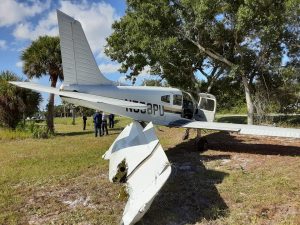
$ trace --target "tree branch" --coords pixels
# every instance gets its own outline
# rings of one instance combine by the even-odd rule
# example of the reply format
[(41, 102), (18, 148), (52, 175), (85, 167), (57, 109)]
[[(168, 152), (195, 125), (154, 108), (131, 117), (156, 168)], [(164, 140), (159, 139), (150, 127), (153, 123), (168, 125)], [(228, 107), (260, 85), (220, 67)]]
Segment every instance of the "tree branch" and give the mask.
[(204, 47), (199, 43), (195, 41), (187, 35), (186, 34), (185, 32), (179, 32), (183, 34), (185, 38), (195, 45), (198, 49), (206, 54), (211, 58), (219, 61), (222, 62), (228, 66), (231, 67), (235, 66), (236, 65), (218, 53), (211, 49), (206, 48)]

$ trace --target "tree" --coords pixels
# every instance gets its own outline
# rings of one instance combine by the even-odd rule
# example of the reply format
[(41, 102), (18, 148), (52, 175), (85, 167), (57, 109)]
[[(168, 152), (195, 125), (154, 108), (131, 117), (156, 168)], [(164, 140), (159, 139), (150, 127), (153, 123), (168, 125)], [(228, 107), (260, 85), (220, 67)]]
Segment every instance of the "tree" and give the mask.
[(144, 79), (141, 85), (142, 86), (154, 86), (161, 87), (169, 85), (167, 83), (162, 81), (163, 80), (149, 79)]
[(0, 73), (0, 123), (4, 126), (15, 129), (19, 122), (25, 117), (30, 117), (38, 111), (38, 106), (42, 99), (40, 94), (26, 89), (20, 88), (8, 83), (8, 81), (21, 81), (21, 79), (15, 74), (9, 71), (4, 71)]
[[(61, 55), (59, 38), (57, 37), (41, 36), (37, 40), (32, 42), (30, 46), (22, 52), (21, 58), (24, 62), (23, 67), (23, 72), (27, 75), (29, 79), (35, 78), (39, 78), (45, 75), (50, 75), (51, 87), (56, 87), (57, 79), (63, 80), (63, 75)], [(53, 115), (54, 111), (54, 94), (50, 94), (49, 101), (47, 106), (48, 110), (47, 117), (47, 125), (49, 132), (53, 133), (54, 131)]]
[(226, 72), (230, 76), (235, 78), (243, 84), (248, 112), (248, 123), (252, 124), (254, 111), (252, 98), (253, 84), (256, 78), (280, 63), (284, 55), (290, 58), (299, 57), (299, 0), (259, 0), (229, 1), (223, 0), (219, 1), (201, 0), (196, 1), (190, 0), (154, 0), (150, 1), (128, 0), (126, 14), (118, 21), (113, 24), (114, 33), (108, 38), (108, 45), (105, 52), (113, 59), (122, 63), (121, 72), (129, 72), (135, 76), (146, 66), (150, 66), (152, 73), (160, 75), (172, 85), (188, 90), (197, 90), (197, 81), (194, 74), (200, 70), (207, 61)]

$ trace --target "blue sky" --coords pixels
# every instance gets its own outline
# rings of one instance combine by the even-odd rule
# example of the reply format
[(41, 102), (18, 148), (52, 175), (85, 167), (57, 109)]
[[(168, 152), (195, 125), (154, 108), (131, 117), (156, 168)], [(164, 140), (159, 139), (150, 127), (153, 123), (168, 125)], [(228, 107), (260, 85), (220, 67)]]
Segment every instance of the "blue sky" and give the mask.
[[(22, 63), (20, 59), (21, 52), (30, 45), (31, 41), (35, 40), (38, 36), (47, 35), (54, 36), (58, 35), (58, 31), (56, 13), (57, 8), (80, 21), (82, 25), (95, 57), (100, 69), (105, 75), (109, 79), (126, 83), (124, 79), (124, 74), (121, 74), (117, 71), (120, 66), (117, 62), (112, 62), (103, 52), (106, 43), (105, 38), (112, 33), (111, 25), (113, 21), (117, 20), (124, 15), (126, 7), (125, 0), (108, 0), (104, 1), (98, 0), (78, 0), (74, 1), (48, 0), (1, 0), (0, 11), (0, 71), (9, 70), (14, 72), (21, 77), (26, 78), (22, 71)], [(38, 80), (31, 80), (42, 84), (49, 85), (49, 77), (45, 77)], [(146, 69), (139, 79), (140, 81), (150, 77)], [(44, 101), (41, 107), (43, 110), (49, 95), (43, 94)], [(56, 104), (60, 104), (60, 100), (56, 96)]]

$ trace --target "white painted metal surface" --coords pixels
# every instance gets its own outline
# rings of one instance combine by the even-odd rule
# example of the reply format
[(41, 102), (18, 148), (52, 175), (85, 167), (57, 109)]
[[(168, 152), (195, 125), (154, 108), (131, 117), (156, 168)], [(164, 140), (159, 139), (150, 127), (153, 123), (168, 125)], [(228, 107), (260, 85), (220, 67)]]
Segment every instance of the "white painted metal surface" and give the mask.
[(97, 103), (101, 103), (110, 105), (114, 105), (119, 107), (128, 108), (126, 107), (142, 110), (144, 110), (148, 107), (144, 104), (126, 101), (119, 99), (112, 98), (89, 94), (83, 93), (74, 92), (66, 91), (62, 91), (57, 88), (49, 87), (41, 85), (35, 83), (25, 82), (10, 82), (10, 83), (15, 85), (21, 87), (37, 91), (45, 92), (54, 94), (66, 97), (84, 100), (90, 102)]
[(59, 30), (61, 51), (62, 57), (64, 77), (64, 83), (66, 86), (70, 84), (101, 85), (110, 85), (114, 83), (103, 76), (98, 67), (85, 35), (80, 23), (80, 22), (58, 10), (57, 9), (57, 14)]
[(288, 128), (283, 128), (267, 126), (252, 125), (240, 124), (225, 123), (213, 122), (209, 122), (196, 121), (192, 122), (189, 122), (181, 127), (190, 128), (206, 129), (217, 130), (230, 131), (237, 132), (241, 134), (255, 135), (268, 136), (276, 136), (281, 137), (296, 138), (300, 138), (300, 129)]
[(124, 211), (122, 220), (122, 224), (127, 225), (133, 224), (140, 220), (149, 208), (155, 197), (168, 178), (171, 172), (171, 167), (167, 158), (155, 134), (155, 130), (152, 124), (150, 122), (144, 130), (138, 122), (133, 122), (124, 129), (103, 157), (110, 160), (109, 171), (109, 178), (112, 182), (119, 170), (119, 166), (125, 160), (127, 168), (126, 179), (129, 198)]
[[(198, 109), (201, 109), (199, 110), (200, 118), (201, 116), (204, 120), (203, 121), (213, 122), (216, 112), (216, 100), (215, 96), (212, 95), (207, 93), (200, 93), (198, 94), (199, 96)], [(208, 110), (200, 104), (206, 101), (212, 101), (214, 105), (214, 108), (210, 110)], [(202, 120), (201, 118), (200, 120)]]

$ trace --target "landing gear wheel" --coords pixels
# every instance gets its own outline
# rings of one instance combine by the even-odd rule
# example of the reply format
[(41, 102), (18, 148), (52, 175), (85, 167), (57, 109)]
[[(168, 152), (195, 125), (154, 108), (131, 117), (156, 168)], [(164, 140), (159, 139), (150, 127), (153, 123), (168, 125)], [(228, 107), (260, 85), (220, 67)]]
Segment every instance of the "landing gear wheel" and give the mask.
[(208, 148), (208, 143), (206, 139), (207, 138), (200, 138), (197, 142), (196, 144), (197, 148), (197, 149), (199, 152), (203, 152), (207, 150)]

